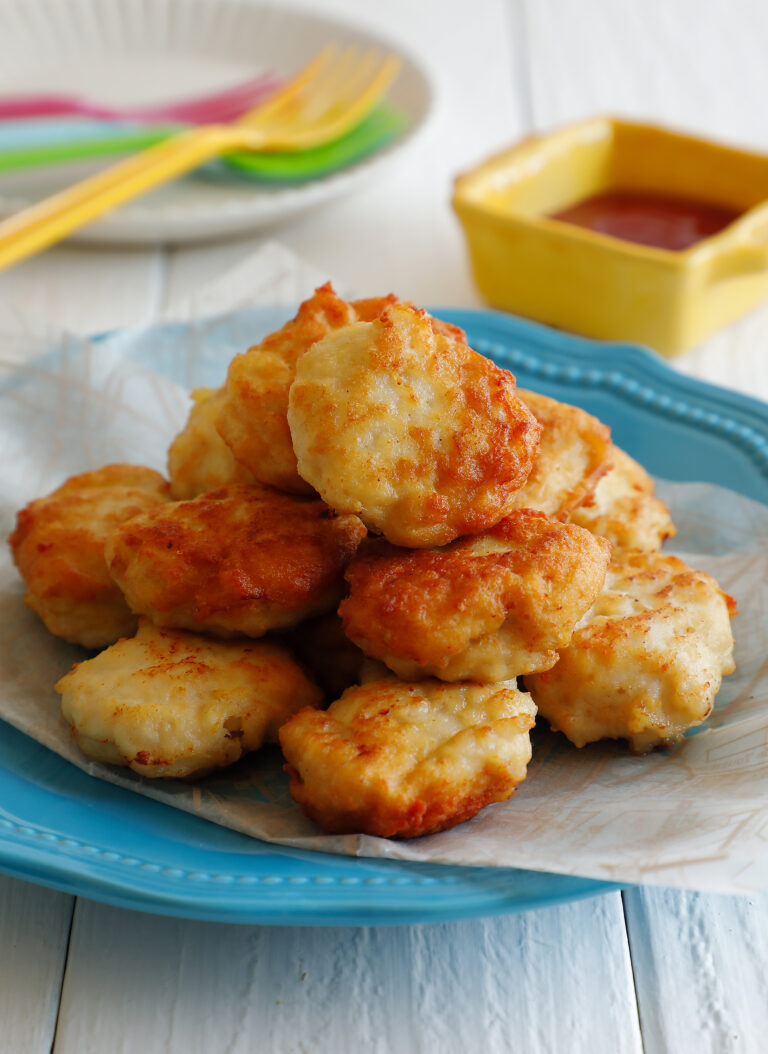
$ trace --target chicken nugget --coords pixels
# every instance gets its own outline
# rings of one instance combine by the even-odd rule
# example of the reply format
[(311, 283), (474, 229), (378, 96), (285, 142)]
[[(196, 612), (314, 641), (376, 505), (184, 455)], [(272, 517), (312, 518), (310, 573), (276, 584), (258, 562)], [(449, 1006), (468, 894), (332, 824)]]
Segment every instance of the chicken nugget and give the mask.
[(13, 557), (26, 586), (25, 604), (38, 614), (50, 632), (70, 642), (93, 648), (105, 647), (121, 637), (135, 632), (137, 621), (108, 570), (104, 551), (106, 539), (115, 526), (136, 515), (169, 501), (169, 485), (160, 474), (148, 468), (123, 464), (114, 464), (72, 477), (48, 496), (35, 500), (18, 513), (16, 527), (9, 539)]
[(174, 500), (187, 500), (230, 483), (255, 483), (253, 475), (237, 461), (214, 426), (224, 399), (224, 392), (220, 389), (198, 388), (192, 392), (193, 404), (185, 427), (174, 439), (168, 451), (168, 467), (171, 489), (171, 495)]
[(347, 635), (368, 654), (381, 660), (401, 677), (434, 676), (447, 681), (472, 680), (483, 682), (501, 681), (523, 673), (548, 669), (557, 661), (557, 649), (568, 644), (577, 621), (586, 613), (602, 588), (610, 555), (610, 544), (580, 528), (559, 523), (534, 510), (519, 510), (483, 534), (458, 540), (444, 549), (405, 551), (378, 539), (364, 546), (346, 570), (351, 592), (339, 608)]
[[(298, 493), (313, 493), (312, 486), (299, 476), (287, 419), (290, 387), (294, 380), (297, 360), (316, 342), (331, 332), (357, 321), (370, 321), (379, 316), (386, 306), (398, 302), (394, 295), (345, 302), (335, 293), (330, 283), (326, 283), (301, 305), (295, 318), (242, 355), (236, 356), (230, 365), (217, 420), (217, 428), (236, 458), (251, 471), (256, 479), (282, 490)], [(438, 320), (433, 320), (434, 329), (460, 340), (466, 339), (462, 330)]]
[(635, 752), (642, 753), (657, 745), (674, 742), (688, 729), (703, 722), (710, 713), (723, 676), (735, 670), (730, 619), (736, 608), (732, 599), (721, 592), (715, 580), (703, 572), (692, 570), (678, 558), (659, 554), (634, 554), (610, 565), (603, 592), (577, 628), (568, 647), (562, 650), (557, 664), (551, 670), (526, 677), (525, 682), (543, 716), (578, 747), (603, 738), (627, 738)]
[(601, 536), (608, 538), (614, 546), (614, 558), (636, 552), (654, 552), (659, 550), (664, 540), (677, 534), (667, 507), (655, 494), (654, 481), (641, 465), (618, 447), (614, 447), (614, 466), (598, 483), (593, 495), (581, 506), (572, 512), (570, 520)]
[(610, 429), (596, 418), (579, 408), (528, 390), (518, 389), (517, 394), (543, 427), (537, 456), (527, 481), (514, 497), (513, 508), (535, 508), (555, 518), (565, 520), (570, 512), (588, 498), (613, 463)]
[(146, 777), (182, 778), (199, 777), (236, 761), (246, 752), (256, 750), (265, 742), (277, 742), (278, 728), (298, 710), (319, 705), (321, 694), (284, 648), (268, 643), (215, 641), (173, 629), (161, 629), (142, 618), (136, 637), (122, 640), (90, 660), (78, 664), (55, 685), (62, 698), (62, 712), (84, 754), (97, 760), (127, 766)]
[(270, 630), (288, 626), (336, 606), (344, 591), (343, 572), (366, 531), (357, 516), (334, 516), (321, 501), (288, 496), (258, 485), (232, 484), (186, 502), (174, 503), (134, 519), (113, 533), (106, 548), (110, 571), (123, 590), (132, 609), (151, 618), (157, 625), (174, 626), (225, 637), (243, 635), (257, 638)]
[(326, 712), (303, 710), (280, 728), (280, 741), (291, 778), (290, 793), (309, 817), (330, 833), (360, 832), (383, 837), (409, 838), (446, 829), (470, 818), (487, 805), (507, 799), (524, 778), (531, 755), (530, 730), (535, 720), (535, 707), (529, 695), (519, 691), (514, 681), (485, 686), (471, 684), (449, 685), (431, 679), (409, 684), (390, 677), (350, 688)]
[(541, 427), (516, 394), (514, 377), (458, 340), (434, 331), (427, 315), (408, 305), (391, 305), (373, 323), (356, 323), (326, 337), (301, 357), (290, 393), (288, 418), (300, 473), (336, 511), (358, 514), (368, 526), (382, 532), (392, 544), (422, 548), (446, 544), (459, 535), (482, 532), (503, 518), (532, 468)]

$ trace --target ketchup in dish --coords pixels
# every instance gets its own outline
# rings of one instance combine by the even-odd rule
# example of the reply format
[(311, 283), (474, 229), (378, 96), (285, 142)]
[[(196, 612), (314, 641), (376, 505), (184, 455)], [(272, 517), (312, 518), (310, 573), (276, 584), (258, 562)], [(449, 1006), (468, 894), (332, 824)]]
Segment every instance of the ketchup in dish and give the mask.
[(733, 209), (696, 200), (631, 191), (610, 191), (586, 199), (552, 215), (551, 218), (580, 226), (627, 241), (674, 251), (684, 250), (700, 241), (721, 231), (741, 214)]

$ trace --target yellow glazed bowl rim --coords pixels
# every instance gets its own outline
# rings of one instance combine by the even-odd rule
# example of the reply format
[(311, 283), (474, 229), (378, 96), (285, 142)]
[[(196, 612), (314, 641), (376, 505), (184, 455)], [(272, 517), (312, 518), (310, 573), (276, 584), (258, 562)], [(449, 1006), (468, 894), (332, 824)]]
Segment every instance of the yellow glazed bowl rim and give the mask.
[[(459, 216), (483, 216), (509, 229), (524, 227), (588, 246), (597, 246), (621, 256), (651, 263), (680, 271), (707, 266), (717, 271), (718, 277), (768, 270), (768, 154), (729, 144), (655, 123), (637, 121), (606, 115), (602, 115), (566, 124), (549, 132), (528, 136), (511, 147), (493, 155), (455, 178), (452, 205)], [(561, 149), (580, 143), (590, 136), (603, 136), (618, 131), (638, 132), (705, 146), (723, 161), (734, 163), (759, 160), (766, 164), (766, 198), (743, 212), (722, 230), (684, 250), (670, 250), (631, 242), (531, 211), (488, 201), (485, 191), (495, 178), (516, 168), (543, 167), (542, 158), (554, 147)]]

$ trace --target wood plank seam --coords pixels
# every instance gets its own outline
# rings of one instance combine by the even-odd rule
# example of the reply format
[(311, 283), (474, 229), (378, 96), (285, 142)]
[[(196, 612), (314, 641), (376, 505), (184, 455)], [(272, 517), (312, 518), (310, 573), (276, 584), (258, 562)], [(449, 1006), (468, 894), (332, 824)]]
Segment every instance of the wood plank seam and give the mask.
[(638, 990), (638, 980), (635, 968), (635, 963), (633, 954), (631, 933), (628, 919), (626, 897), (625, 891), (621, 889), (620, 893), (625, 934), (631, 967), (634, 996), (634, 1005), (637, 1022), (638, 1030), (643, 1051), (646, 1054), (646, 1048), (640, 1004), (640, 998)]
[(147, 304), (145, 314), (145, 323), (152, 323), (160, 316), (165, 309), (168, 301), (169, 277), (169, 265), (170, 251), (167, 246), (161, 246), (152, 256), (149, 266), (153, 269), (154, 273), (151, 289), (147, 297)]
[(62, 995), (68, 966), (75, 913), (80, 898), (73, 898), (71, 908), (69, 922), (66, 939), (66, 945), (59, 982), (58, 996), (53, 1031), (49, 1051), (53, 1054), (55, 1047), (62, 1002)]
[(519, 124), (521, 129), (528, 134), (535, 130), (535, 117), (533, 101), (533, 89), (531, 65), (531, 51), (529, 35), (529, 23), (525, 0), (510, 0), (504, 7), (505, 15), (508, 22), (510, 49), (513, 58), (514, 70), (517, 74), (514, 86), (519, 112)]

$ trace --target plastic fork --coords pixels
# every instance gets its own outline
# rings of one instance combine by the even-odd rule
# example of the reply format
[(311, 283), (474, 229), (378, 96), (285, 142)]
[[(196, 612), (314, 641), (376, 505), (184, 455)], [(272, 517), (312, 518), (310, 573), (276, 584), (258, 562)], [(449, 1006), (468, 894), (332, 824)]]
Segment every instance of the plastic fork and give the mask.
[(333, 141), (360, 122), (382, 97), (399, 70), (400, 60), (394, 54), (384, 57), (350, 48), (340, 53), (334, 48), (326, 48), (272, 98), (230, 125), (209, 125), (193, 128), (82, 181), (0, 222), (0, 267), (6, 267), (58, 241), (97, 216), (228, 151), (244, 149), (269, 151), (304, 150)]
[[(228, 153), (218, 162), (213, 162), (225, 178), (234, 171), (246, 178), (273, 183), (309, 181), (327, 175), (363, 158), (396, 137), (407, 125), (406, 116), (386, 102), (374, 108), (360, 123), (333, 142), (300, 151), (286, 152), (271, 152), (239, 151)], [(162, 142), (184, 130), (184, 126), (124, 126), (119, 130), (112, 126), (84, 130), (78, 126), (70, 134), (74, 138), (63, 138), (64, 128), (56, 128), (57, 140), (0, 150), (0, 173), (89, 160), (135, 152)]]
[(0, 120), (37, 117), (75, 115), (112, 120), (140, 121), (146, 123), (164, 122), (205, 123), (234, 120), (277, 89), (279, 82), (273, 73), (264, 73), (232, 87), (185, 100), (148, 106), (116, 107), (104, 105), (81, 97), (56, 94), (40, 94), (0, 98)]

